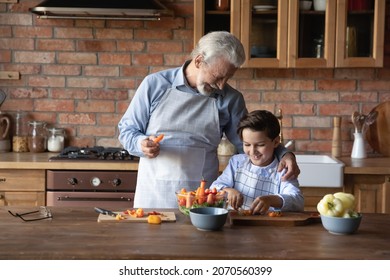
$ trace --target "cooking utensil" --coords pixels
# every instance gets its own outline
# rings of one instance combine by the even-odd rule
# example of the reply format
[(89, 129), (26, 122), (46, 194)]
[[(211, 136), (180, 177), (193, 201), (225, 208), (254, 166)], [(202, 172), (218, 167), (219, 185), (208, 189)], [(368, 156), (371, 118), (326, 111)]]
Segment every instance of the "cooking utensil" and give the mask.
[(365, 132), (369, 126), (373, 124), (376, 120), (378, 115), (378, 112), (376, 111), (371, 111), (366, 117), (364, 122), (363, 125), (362, 132)]
[(110, 216), (115, 217), (118, 215), (115, 212), (101, 208), (97, 207), (93, 208), (95, 209), (95, 211), (101, 214)]
[(5, 100), (6, 98), (6, 93), (4, 91), (0, 90), (0, 108), (1, 106)]
[(353, 111), (351, 118), (352, 122), (354, 125), (355, 129), (355, 133), (359, 132), (358, 131), (358, 127), (359, 123), (360, 113), (356, 111), (354, 113)]
[(356, 111), (354, 112), (353, 113), (351, 117), (353, 125), (354, 123), (355, 129), (355, 133), (361, 133), (363, 128), (363, 125), (365, 121), (366, 117), (365, 115), (360, 113)]
[(366, 132), (366, 137), (367, 141), (374, 150), (384, 156), (390, 156), (390, 101), (388, 101), (380, 104), (371, 110), (373, 111), (377, 111), (378, 114), (375, 122), (369, 126)]

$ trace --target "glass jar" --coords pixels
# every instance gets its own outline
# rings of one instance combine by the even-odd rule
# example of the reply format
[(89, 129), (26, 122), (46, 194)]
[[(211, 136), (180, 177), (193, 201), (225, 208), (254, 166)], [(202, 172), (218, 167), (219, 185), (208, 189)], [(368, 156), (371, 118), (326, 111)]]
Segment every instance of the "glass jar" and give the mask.
[(14, 134), (12, 138), (12, 148), (13, 152), (27, 152), (29, 151), (28, 144), (28, 116), (26, 112), (17, 112), (15, 118), (15, 127)]
[(49, 128), (47, 129), (48, 133), (47, 144), (47, 148), (49, 152), (60, 152), (64, 149), (65, 133), (64, 129), (62, 128)]
[(314, 57), (317, 58), (323, 58), (323, 46), (324, 40), (322, 35), (321, 34), (320, 38), (314, 39)]
[(36, 121), (33, 121), (29, 122), (29, 130), (28, 143), (29, 151), (34, 153), (38, 153), (45, 152), (46, 150), (47, 141), (46, 128), (46, 123), (44, 122)]

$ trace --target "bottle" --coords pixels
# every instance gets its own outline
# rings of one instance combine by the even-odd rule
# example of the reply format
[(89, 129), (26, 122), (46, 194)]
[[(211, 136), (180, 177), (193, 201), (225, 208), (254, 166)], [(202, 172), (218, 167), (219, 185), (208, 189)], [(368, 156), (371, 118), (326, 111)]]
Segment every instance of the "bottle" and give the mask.
[(32, 121), (30, 122), (29, 123), (29, 128), (28, 145), (29, 151), (33, 153), (38, 153), (45, 152), (46, 150), (47, 143), (46, 128), (45, 130), (46, 123), (44, 122), (36, 121)]
[(225, 11), (229, 10), (230, 6), (230, 0), (215, 0), (215, 9), (221, 11)]
[(323, 36), (322, 34), (319, 38), (314, 39), (314, 57), (317, 58), (323, 58), (323, 45), (324, 41)]
[(12, 148), (13, 152), (27, 152), (29, 151), (28, 144), (28, 126), (27, 128), (28, 121), (28, 117), (27, 113), (18, 111), (15, 117), (15, 127), (14, 134), (12, 138)]
[(235, 146), (228, 140), (225, 134), (223, 134), (223, 136), (217, 150), (218, 155), (223, 156), (231, 156), (235, 154), (236, 152)]
[(65, 133), (63, 128), (57, 128), (53, 127), (55, 128), (49, 128), (47, 129), (48, 133), (47, 144), (47, 150), (50, 152), (60, 152), (64, 149)]
[(332, 156), (337, 158), (341, 156), (341, 131), (340, 127), (341, 121), (341, 117), (337, 116), (335, 116), (333, 120), (333, 129), (332, 148)]

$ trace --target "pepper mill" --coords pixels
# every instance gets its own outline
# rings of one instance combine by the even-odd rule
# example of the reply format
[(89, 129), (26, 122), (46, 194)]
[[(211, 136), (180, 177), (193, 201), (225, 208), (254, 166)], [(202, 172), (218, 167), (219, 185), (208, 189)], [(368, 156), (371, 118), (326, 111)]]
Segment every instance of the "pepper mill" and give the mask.
[(341, 131), (340, 127), (341, 123), (341, 117), (337, 116), (336, 115), (333, 119), (333, 129), (332, 148), (332, 156), (335, 157), (340, 157), (341, 155)]

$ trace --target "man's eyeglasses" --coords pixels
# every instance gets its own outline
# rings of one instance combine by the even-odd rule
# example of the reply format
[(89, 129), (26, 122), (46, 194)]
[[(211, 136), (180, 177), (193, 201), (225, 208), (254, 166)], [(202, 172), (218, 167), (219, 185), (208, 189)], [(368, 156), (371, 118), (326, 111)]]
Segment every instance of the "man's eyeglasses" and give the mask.
[[(51, 212), (48, 208), (44, 206), (40, 206), (39, 210), (24, 213), (18, 214), (20, 213), (12, 213), (12, 212), (8, 210), (9, 214), (13, 215), (12, 216), (21, 218), (22, 220), (27, 222), (30, 221), (34, 221), (46, 219), (50, 219), (53, 217)], [(30, 218), (24, 218), (24, 216), (30, 215), (34, 215), (32, 214), (37, 214), (38, 217)]]

